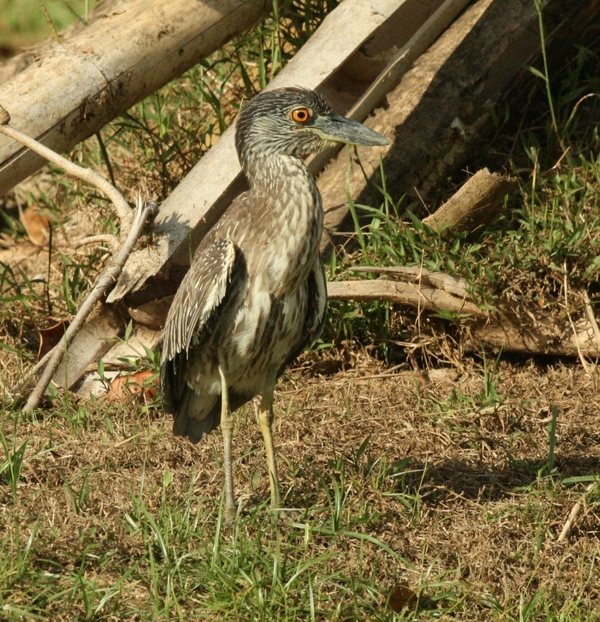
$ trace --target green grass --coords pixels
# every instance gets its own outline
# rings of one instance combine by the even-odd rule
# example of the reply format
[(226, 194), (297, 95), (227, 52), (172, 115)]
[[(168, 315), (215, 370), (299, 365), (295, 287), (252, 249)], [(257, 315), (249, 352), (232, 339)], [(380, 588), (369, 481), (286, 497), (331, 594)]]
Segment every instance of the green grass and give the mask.
[[(445, 467), (436, 460), (423, 463), (406, 458), (393, 462), (381, 446), (398, 437), (393, 430), (362, 437), (365, 427), (347, 445), (314, 454), (314, 440), (323, 440), (315, 428), (300, 454), (287, 452), (284, 469), (288, 504), (299, 509), (276, 523), (268, 511), (263, 458), (255, 455), (256, 429), (247, 428), (253, 438), (236, 437), (238, 489), (255, 490), (233, 528), (224, 525), (218, 491), (209, 457), (219, 448), (220, 439), (211, 437), (199, 450), (172, 439), (155, 411), (134, 421), (132, 408), (113, 408), (109, 414), (101, 404), (84, 410), (59, 404), (43, 418), (22, 422), (18, 432), (3, 429), (3, 446), (9, 467), (3, 471), (0, 558), (0, 606), (6, 619), (97, 620), (429, 620), (453, 618), (464, 620), (594, 620), (596, 606), (589, 596), (597, 576), (594, 538), (577, 537), (575, 544), (577, 555), (562, 559), (555, 541), (555, 526), (577, 495), (577, 485), (525, 470), (515, 461), (503, 480), (490, 487), (488, 500), (468, 487), (469, 471), (445, 479), (435, 470)], [(385, 604), (392, 587), (406, 582), (418, 597), (417, 611), (409, 608), (395, 615)], [(432, 423), (430, 432), (462, 439), (457, 456), (469, 456), (469, 440), (453, 415)], [(355, 407), (348, 414), (342, 400), (331, 414), (359, 427), (367, 412)], [(478, 569), (477, 560), (487, 538), (502, 557)], [(490, 438), (489, 422), (471, 421), (472, 430)], [(429, 410), (406, 401), (406, 415), (420, 417)], [(283, 424), (297, 427), (306, 414), (298, 412)], [(556, 582), (549, 584), (548, 564), (555, 564)], [(351, 394), (356, 405), (365, 391), (361, 388)], [(450, 492), (456, 484), (466, 486), (458, 497)], [(597, 501), (597, 493), (586, 500), (590, 509)], [(298, 462), (305, 453), (313, 454), (310, 462)], [(383, 409), (392, 412), (396, 406), (392, 399)]]
[(2, 26), (0, 30), (0, 45), (18, 48), (22, 46), (26, 46), (51, 36), (77, 20), (87, 24), (90, 12), (98, 3), (98, 0), (0, 0), (0, 22)]
[[(276, 434), (285, 506), (293, 509), (275, 523), (268, 509), (268, 484), (260, 435), (251, 406), (240, 412), (235, 439), (236, 492), (242, 512), (232, 528), (222, 518), (221, 440), (215, 433), (196, 447), (171, 436), (170, 425), (156, 404), (85, 402), (53, 390), (45, 407), (25, 417), (6, 393), (0, 436), (0, 618), (10, 620), (370, 620), (420, 620), (586, 622), (598, 619), (598, 486), (586, 489), (598, 479), (598, 381), (573, 361), (528, 361), (490, 352), (468, 357), (456, 348), (449, 323), (382, 305), (333, 304), (321, 350), (305, 359), (305, 372), (292, 371), (277, 394)], [(515, 100), (499, 111), (488, 157), (519, 179), (519, 190), (500, 219), (475, 236), (438, 234), (404, 213), (401, 200), (384, 192), (381, 205), (363, 207), (371, 221), (357, 232), (358, 250), (350, 257), (331, 261), (331, 274), (343, 276), (349, 263), (417, 265), (466, 277), (474, 296), (483, 306), (504, 300), (563, 313), (565, 276), (571, 291), (586, 289), (594, 306), (598, 304), (598, 209), (600, 158), (597, 138), (599, 46), (594, 40), (540, 75), (540, 91), (530, 104)], [(72, 158), (101, 171), (132, 195), (139, 189), (164, 198), (232, 120), (240, 105), (279, 71), (333, 4), (315, 0), (295, 7), (283, 6), (279, 23), (270, 18), (104, 128), (100, 135), (73, 149)], [(2, 382), (9, 388), (35, 357), (37, 329), (52, 314), (62, 318), (77, 309), (105, 256), (101, 249), (73, 252), (64, 241), (74, 234), (69, 225), (80, 211), (96, 231), (115, 231), (114, 217), (103, 200), (51, 169), (51, 188), (42, 184), (19, 196), (22, 206), (40, 205), (53, 223), (52, 253), (32, 272), (28, 264), (0, 266), (0, 318), (3, 334)], [(457, 378), (427, 382), (408, 372), (381, 379), (382, 360), (407, 366), (405, 342), (411, 342), (417, 364), (429, 371), (457, 370)], [(313, 377), (310, 363), (329, 357), (342, 358), (350, 369), (329, 378)], [(394, 613), (386, 602), (395, 587), (407, 584), (417, 602)], [(16, 244), (25, 241), (16, 210), (3, 212), (3, 230)], [(574, 504), (583, 499), (584, 508), (565, 544), (555, 541)], [(571, 297), (571, 314), (582, 313), (578, 299)], [(37, 13), (38, 33), (46, 23)], [(146, 352), (150, 368), (158, 359)]]

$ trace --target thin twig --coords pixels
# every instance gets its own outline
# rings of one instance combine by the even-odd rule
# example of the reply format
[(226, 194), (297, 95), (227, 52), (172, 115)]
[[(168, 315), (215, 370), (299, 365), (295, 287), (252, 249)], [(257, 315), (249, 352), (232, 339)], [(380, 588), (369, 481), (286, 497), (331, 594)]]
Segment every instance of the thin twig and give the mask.
[(589, 296), (586, 289), (582, 293), (583, 297), (587, 315), (593, 330), (596, 342), (600, 348), (600, 329), (593, 310)]
[(118, 250), (118, 242), (115, 236), (111, 234), (99, 234), (86, 237), (72, 242), (72, 246), (75, 248), (79, 248), (86, 245), (97, 243), (105, 243), (109, 245), (114, 255)]
[(128, 258), (144, 228), (149, 218), (157, 210), (157, 204), (153, 202), (143, 203), (140, 199), (136, 208), (133, 224), (121, 249), (110, 265), (106, 267), (98, 278), (88, 297), (83, 302), (60, 342), (53, 348), (51, 356), (39, 380), (29, 397), (23, 409), (23, 413), (29, 413), (37, 407), (63, 357), (66, 347), (81, 328), (87, 318), (101, 298), (107, 294), (110, 288), (114, 286)]
[(562, 542), (566, 539), (569, 534), (576, 519), (581, 510), (586, 497), (593, 489), (599, 483), (595, 481), (588, 486), (579, 501), (574, 505), (564, 526), (557, 540), (558, 544)]
[(62, 168), (65, 172), (94, 186), (111, 200), (114, 206), (121, 223), (121, 232), (129, 230), (133, 216), (130, 206), (118, 190), (98, 174), (89, 169), (78, 166), (19, 130), (9, 125), (11, 115), (0, 105), (0, 133), (4, 134), (32, 150), (51, 162)]
[(10, 393), (11, 397), (21, 394), (30, 384), (33, 377), (36, 376), (39, 371), (43, 369), (50, 359), (54, 350), (52, 349), (47, 352), (36, 364), (33, 368), (32, 368), (23, 376), (18, 384), (14, 386)]
[(564, 288), (565, 308), (570, 325), (572, 329), (578, 355), (586, 374), (591, 375), (592, 370), (589, 364), (583, 354), (580, 347), (578, 334), (570, 313), (569, 311), (568, 294), (568, 285), (567, 266), (565, 261), (564, 264)]

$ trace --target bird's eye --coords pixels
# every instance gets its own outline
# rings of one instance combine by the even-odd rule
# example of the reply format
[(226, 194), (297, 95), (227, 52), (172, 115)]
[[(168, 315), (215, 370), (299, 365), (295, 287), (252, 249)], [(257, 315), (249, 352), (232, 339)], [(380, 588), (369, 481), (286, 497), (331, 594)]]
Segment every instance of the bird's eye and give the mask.
[(292, 110), (291, 115), (292, 120), (298, 123), (304, 123), (308, 121), (311, 117), (311, 113), (309, 109), (304, 107), (300, 107)]

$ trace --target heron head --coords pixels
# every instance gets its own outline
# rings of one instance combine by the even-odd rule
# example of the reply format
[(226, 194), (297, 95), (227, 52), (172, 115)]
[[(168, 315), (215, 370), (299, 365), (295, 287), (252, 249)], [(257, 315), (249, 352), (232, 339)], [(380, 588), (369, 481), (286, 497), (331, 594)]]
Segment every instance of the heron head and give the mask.
[(241, 111), (236, 127), (236, 149), (243, 165), (253, 158), (286, 155), (302, 157), (322, 150), (337, 143), (374, 146), (384, 146), (389, 144), (388, 140), (380, 134), (360, 123), (333, 113), (328, 103), (314, 91), (300, 88), (282, 88), (261, 93), (251, 100)]

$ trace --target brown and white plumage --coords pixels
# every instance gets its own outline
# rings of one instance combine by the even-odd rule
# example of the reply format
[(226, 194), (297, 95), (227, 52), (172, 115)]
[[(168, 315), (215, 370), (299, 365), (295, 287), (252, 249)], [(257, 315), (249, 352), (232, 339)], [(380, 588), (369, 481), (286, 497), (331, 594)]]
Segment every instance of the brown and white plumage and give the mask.
[(382, 136), (360, 124), (332, 114), (326, 102), (313, 91), (288, 88), (261, 93), (244, 107), (237, 123), (236, 148), (251, 189), (238, 197), (201, 243), (173, 301), (165, 326), (162, 355), (161, 382), (165, 410), (174, 415), (174, 432), (196, 442), (221, 423), (225, 442), (226, 512), (230, 519), (234, 514), (230, 450), (232, 421), (231, 413), (258, 394), (264, 394), (259, 415), (267, 449), (273, 506), (280, 505), (271, 430), (272, 394), (277, 379), (302, 350), (315, 341), (323, 326), (326, 308), (326, 282), (318, 250), (322, 231), (323, 213), (319, 191), (302, 158), (335, 142), (378, 145), (388, 144)]

